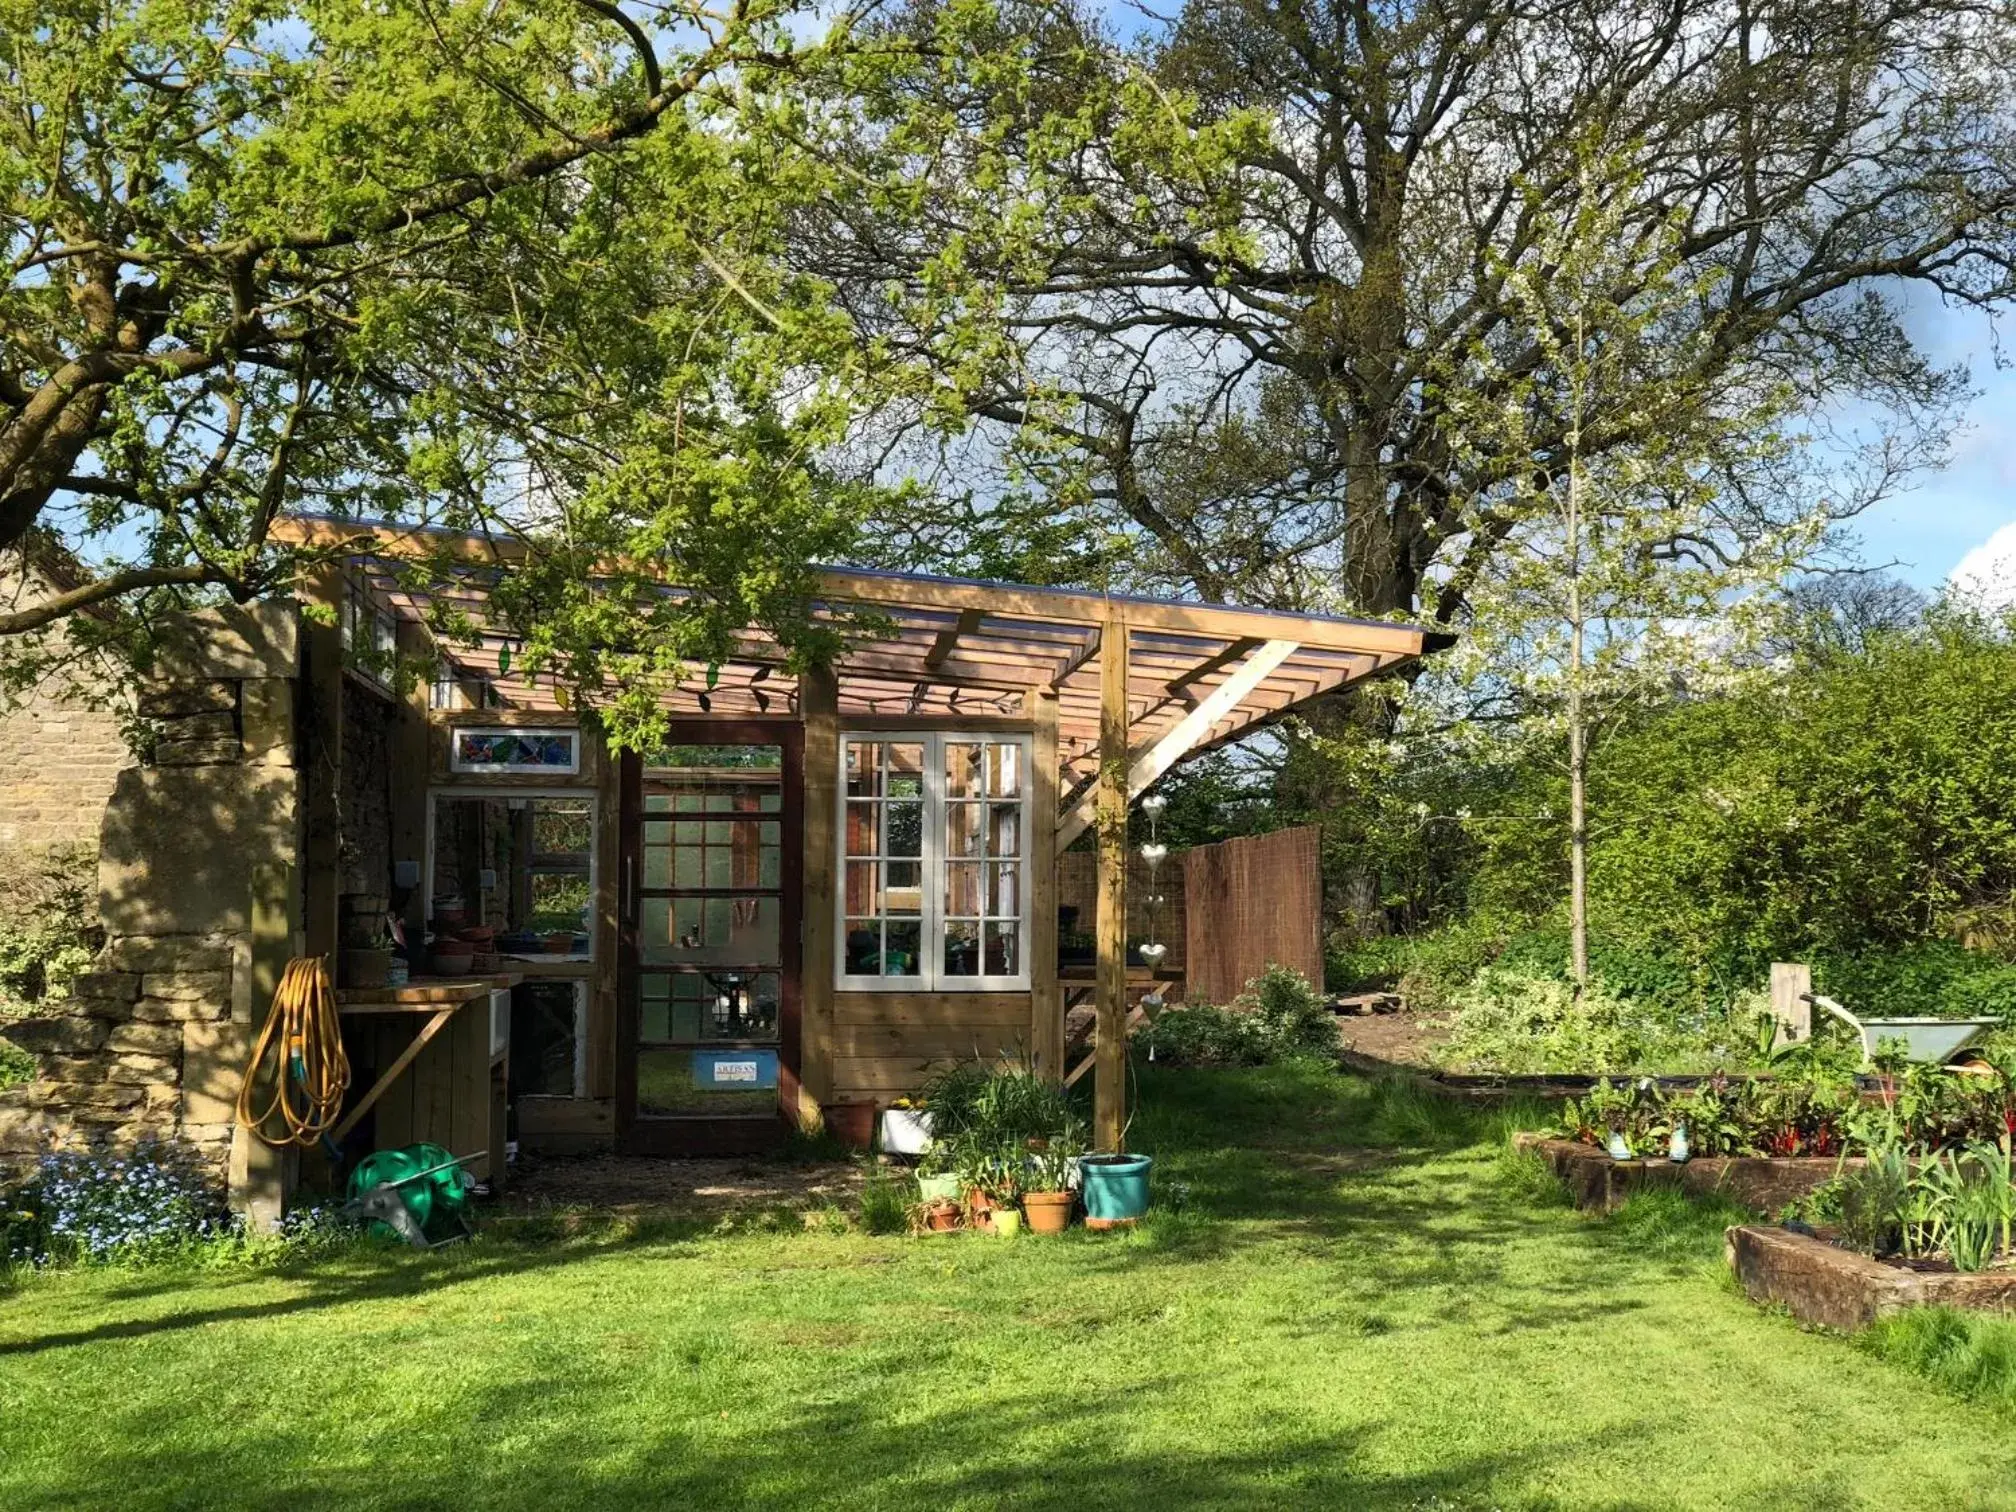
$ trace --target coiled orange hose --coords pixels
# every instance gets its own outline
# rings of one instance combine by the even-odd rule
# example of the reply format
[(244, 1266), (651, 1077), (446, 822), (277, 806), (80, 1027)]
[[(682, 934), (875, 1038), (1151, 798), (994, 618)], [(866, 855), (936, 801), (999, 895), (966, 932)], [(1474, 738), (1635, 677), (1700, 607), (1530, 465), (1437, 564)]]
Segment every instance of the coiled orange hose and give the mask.
[[(314, 1146), (338, 1121), (351, 1076), (326, 957), (302, 957), (289, 961), (247, 1066), (235, 1108), (237, 1121), (270, 1146)], [(252, 1104), (263, 1072), (271, 1075), (271, 1100), (255, 1115)], [(284, 1137), (268, 1131), (276, 1116), (285, 1129)]]

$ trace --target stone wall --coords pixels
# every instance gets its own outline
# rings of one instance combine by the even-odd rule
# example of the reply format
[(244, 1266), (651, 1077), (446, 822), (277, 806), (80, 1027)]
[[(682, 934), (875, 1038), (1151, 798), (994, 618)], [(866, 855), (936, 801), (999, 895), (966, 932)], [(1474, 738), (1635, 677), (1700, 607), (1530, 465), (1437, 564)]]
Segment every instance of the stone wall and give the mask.
[(7, 774), (0, 784), (0, 847), (39, 850), (54, 846), (96, 842), (105, 809), (120, 770), (134, 763), (115, 713), (90, 707), (72, 692), (52, 683), (33, 690), (19, 708), (0, 716), (0, 772)]
[(0, 1093), (0, 1163), (22, 1164), (41, 1148), (173, 1136), (193, 1146), (224, 1179), (233, 1142), (233, 1101), (250, 1042), (255, 884), (298, 858), (300, 794), (294, 731), (299, 657), (298, 619), (292, 604), (268, 604), (191, 614), (156, 683), (142, 690), (140, 708), (159, 728), (153, 765), (118, 772), (99, 832), (99, 914), (108, 939), (92, 971), (75, 980), (70, 998), (7, 1030), (7, 1038), (38, 1056), (38, 1080)]

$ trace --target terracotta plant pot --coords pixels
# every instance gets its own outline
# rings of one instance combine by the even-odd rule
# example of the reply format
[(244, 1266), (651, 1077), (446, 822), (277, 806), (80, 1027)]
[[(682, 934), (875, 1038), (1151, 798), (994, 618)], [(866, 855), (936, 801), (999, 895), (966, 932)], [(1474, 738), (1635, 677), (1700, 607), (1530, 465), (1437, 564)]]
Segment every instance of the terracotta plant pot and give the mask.
[(393, 955), (390, 950), (363, 948), (344, 948), (339, 955), (339, 984), (353, 989), (388, 986)]
[(1026, 1193), (1023, 1199), (1023, 1208), (1031, 1232), (1037, 1234), (1061, 1234), (1069, 1228), (1075, 1201), (1075, 1195), (1068, 1191)]
[(836, 1139), (852, 1148), (867, 1149), (871, 1147), (875, 1130), (877, 1105), (871, 1101), (856, 1102), (838, 1102), (824, 1105), (822, 1111), (825, 1128)]
[(960, 1213), (956, 1204), (949, 1201), (938, 1201), (930, 1204), (926, 1210), (926, 1218), (930, 1232), (951, 1232), (959, 1227)]

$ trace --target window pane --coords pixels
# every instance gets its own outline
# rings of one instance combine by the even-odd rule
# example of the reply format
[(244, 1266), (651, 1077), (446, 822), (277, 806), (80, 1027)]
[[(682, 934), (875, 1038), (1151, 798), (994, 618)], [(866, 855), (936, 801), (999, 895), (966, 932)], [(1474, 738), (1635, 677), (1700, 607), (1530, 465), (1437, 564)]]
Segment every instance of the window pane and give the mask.
[(846, 927), (845, 950), (845, 970), (848, 975), (867, 976), (881, 975), (881, 925), (879, 920), (871, 918), (849, 919)]
[(982, 809), (980, 803), (949, 803), (946, 807), (946, 837), (945, 852), (948, 857), (972, 857), (980, 855), (980, 825)]
[(944, 948), (942, 970), (946, 976), (971, 977), (979, 975), (980, 962), (979, 925), (974, 923), (955, 923), (944, 926)]
[(985, 912), (981, 890), (981, 867), (980, 863), (950, 863), (946, 868), (946, 883), (944, 912), (948, 918), (977, 918)]
[(985, 973), (990, 976), (1013, 976), (1019, 974), (1019, 924), (1012, 923), (990, 923), (986, 925), (985, 952)]
[(878, 805), (870, 802), (850, 801), (846, 806), (846, 851), (848, 855), (874, 855), (878, 853)]
[(879, 880), (877, 863), (850, 861), (846, 863), (844, 902), (845, 912), (851, 916), (863, 916), (879, 912)]
[(988, 854), (999, 857), (1018, 856), (1020, 852), (1020, 804), (989, 804), (988, 809)]
[(992, 864), (988, 866), (989, 884), (986, 913), (997, 918), (1019, 918), (1021, 912), (1019, 898), (1020, 862), (1004, 864)]
[(848, 742), (846, 749), (846, 792), (851, 797), (872, 797), (881, 795), (881, 744), (873, 742), (858, 743)]
[(707, 996), (705, 979), (698, 974), (682, 973), (671, 978), (672, 985), (671, 1040), (690, 1043), (702, 1037), (703, 999)]
[(754, 897), (706, 898), (684, 897), (675, 899), (647, 898), (640, 901), (639, 959), (648, 964), (715, 965), (768, 965), (781, 959), (778, 899)]
[(914, 920), (892, 920), (886, 925), (883, 975), (891, 976), (915, 976), (921, 974), (921, 922)]
[(766, 973), (752, 974), (729, 972), (705, 974), (692, 979), (702, 984), (699, 1039), (706, 1040), (764, 1041), (777, 1038), (778, 976)]
[(997, 743), (989, 746), (987, 754), (987, 792), (990, 796), (1003, 798), (1020, 797), (1022, 789), (1022, 747), (1017, 743)]
[(883, 905), (879, 911), (892, 916), (916, 916), (921, 914), (924, 899), (921, 884), (921, 863), (892, 863), (885, 869)]
[(977, 798), (983, 796), (982, 785), (983, 755), (987, 747), (975, 742), (946, 742), (945, 749), (946, 796), (953, 798)]
[(665, 1049), (640, 1051), (637, 1058), (637, 1104), (640, 1115), (711, 1114), (762, 1114), (776, 1107), (774, 1052), (754, 1051), (748, 1057), (731, 1056), (722, 1064), (719, 1052)]
[(654, 881), (647, 875), (646, 886), (670, 886), (682, 888), (694, 888), (702, 885), (702, 869), (705, 849), (696, 845), (680, 845), (673, 853), (672, 875), (670, 883)]
[(890, 743), (885, 747), (886, 759), (886, 792), (890, 797), (915, 799), (920, 798), (923, 792), (924, 746), (920, 743)]
[(909, 802), (890, 802), (885, 807), (885, 854), (898, 857), (921, 857), (922, 823), (923, 807), (921, 803)]
[(639, 1038), (644, 1041), (661, 1041), (671, 1037), (669, 990), (670, 979), (661, 974), (643, 973), (639, 977), (640, 1009)]

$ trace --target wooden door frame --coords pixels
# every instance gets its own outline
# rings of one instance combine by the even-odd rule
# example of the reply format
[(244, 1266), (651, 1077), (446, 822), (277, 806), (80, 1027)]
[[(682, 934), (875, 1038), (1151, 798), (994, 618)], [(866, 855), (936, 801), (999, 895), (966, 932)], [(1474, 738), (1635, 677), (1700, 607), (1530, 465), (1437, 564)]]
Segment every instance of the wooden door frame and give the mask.
[(672, 720), (666, 731), (667, 744), (779, 746), (782, 755), (779, 858), (780, 936), (777, 1116), (773, 1125), (756, 1116), (669, 1115), (638, 1118), (636, 1060), (639, 1046), (641, 871), (641, 835), (644, 769), (640, 754), (626, 751), (620, 758), (618, 778), (618, 869), (617, 1020), (615, 1028), (615, 1133), (619, 1153), (651, 1155), (702, 1155), (742, 1153), (775, 1145), (795, 1122), (802, 1084), (804, 787), (802, 722), (794, 719), (697, 719)]

